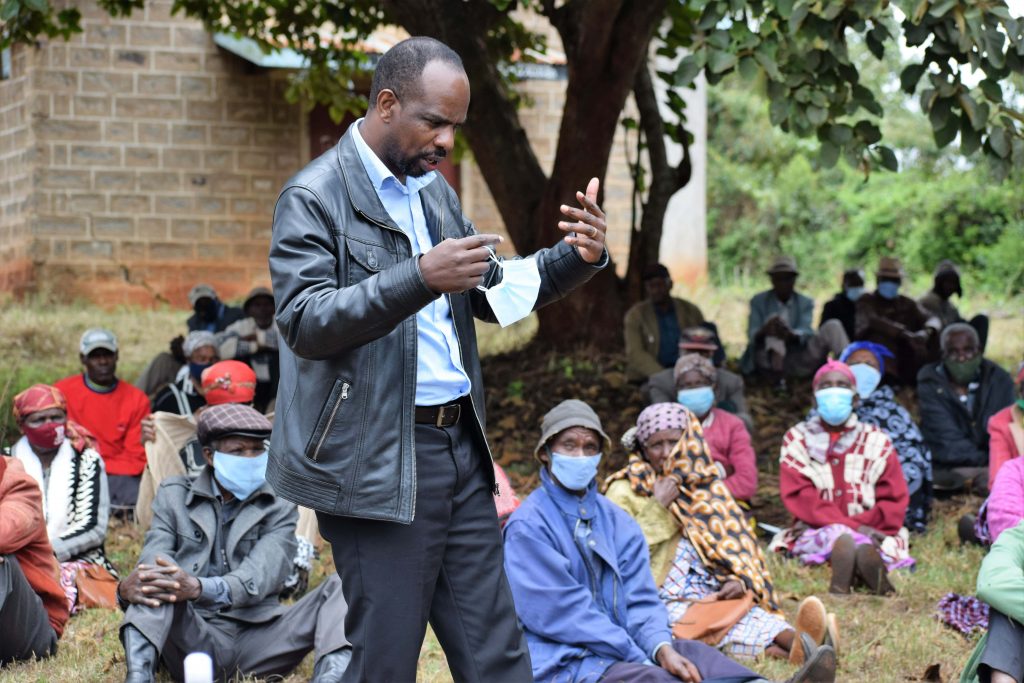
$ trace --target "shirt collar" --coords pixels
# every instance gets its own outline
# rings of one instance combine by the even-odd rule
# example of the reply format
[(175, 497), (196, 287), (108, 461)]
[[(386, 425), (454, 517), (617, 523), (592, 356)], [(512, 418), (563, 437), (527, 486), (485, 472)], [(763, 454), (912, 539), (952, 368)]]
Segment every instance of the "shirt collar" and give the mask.
[(597, 511), (597, 489), (596, 478), (589, 484), (582, 498), (566, 490), (556, 482), (550, 474), (546, 465), (540, 471), (540, 476), (543, 488), (559, 509), (567, 516), (572, 518), (593, 519)]
[(398, 190), (405, 194), (415, 194), (435, 180), (436, 172), (432, 171), (420, 177), (407, 176), (405, 185), (399, 181), (363, 139), (360, 132), (360, 126), (365, 119), (361, 117), (352, 127), (352, 137), (358, 154), (373, 186), (378, 193), (390, 187)]

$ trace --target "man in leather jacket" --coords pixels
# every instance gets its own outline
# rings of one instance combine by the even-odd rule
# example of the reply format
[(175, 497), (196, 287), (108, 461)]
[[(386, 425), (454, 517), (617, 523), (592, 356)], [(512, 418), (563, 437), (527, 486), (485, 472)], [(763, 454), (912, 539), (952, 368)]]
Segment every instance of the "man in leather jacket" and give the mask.
[[(267, 477), (280, 496), (317, 510), (321, 533), (331, 542), (349, 609), (345, 630), (355, 649), (345, 680), (415, 681), (417, 661), (428, 619), (442, 646), (455, 679), (469, 681), (530, 681), (530, 663), (504, 572), (501, 542), (493, 501), (494, 480), (484, 429), (484, 395), (473, 318), (494, 322), (496, 314), (478, 285), (495, 286), (503, 276), (490, 248), (502, 238), (477, 233), (462, 212), (456, 195), (435, 169), (453, 147), (455, 130), (467, 117), (470, 85), (458, 56), (444, 44), (430, 38), (412, 38), (393, 47), (376, 66), (366, 117), (352, 125), (337, 146), (309, 164), (284, 186), (275, 210), (270, 262), (281, 339), (279, 395)], [(541, 281), (534, 308), (559, 300), (607, 265), (605, 216), (597, 204), (597, 178), (575, 197), (581, 208), (562, 206), (562, 241), (533, 255)]]

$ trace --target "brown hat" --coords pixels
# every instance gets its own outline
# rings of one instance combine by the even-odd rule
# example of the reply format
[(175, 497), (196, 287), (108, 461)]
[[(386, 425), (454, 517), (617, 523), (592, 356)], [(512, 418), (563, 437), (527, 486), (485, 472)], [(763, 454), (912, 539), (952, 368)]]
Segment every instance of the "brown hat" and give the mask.
[(792, 256), (784, 255), (780, 255), (775, 258), (766, 272), (770, 275), (777, 274), (799, 274), (796, 262)]
[(199, 415), (197, 422), (197, 436), (200, 443), (206, 447), (214, 441), (227, 436), (247, 436), (265, 439), (270, 436), (272, 429), (272, 423), (261, 413), (250, 406), (234, 403), (226, 403), (207, 407)]
[(888, 256), (884, 256), (880, 258), (878, 267), (876, 273), (876, 277), (881, 278), (888, 278), (903, 279), (904, 273), (901, 263), (898, 258)]
[(597, 431), (605, 442), (606, 447), (610, 448), (611, 440), (603, 429), (600, 419), (590, 406), (581, 400), (573, 399), (568, 399), (555, 406), (542, 418), (541, 431), (541, 436), (535, 448), (535, 455), (539, 453), (548, 441), (555, 436), (565, 430), (574, 427), (581, 427)]
[(681, 333), (678, 349), (688, 351), (714, 351), (718, 348), (715, 339), (713, 332), (708, 329), (703, 327), (696, 326), (685, 328)]

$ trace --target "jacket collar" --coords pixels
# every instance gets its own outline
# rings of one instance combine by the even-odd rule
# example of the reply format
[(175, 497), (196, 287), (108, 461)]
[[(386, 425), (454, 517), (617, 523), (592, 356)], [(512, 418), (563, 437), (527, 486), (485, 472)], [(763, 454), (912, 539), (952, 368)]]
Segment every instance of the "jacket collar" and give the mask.
[(540, 471), (542, 487), (559, 510), (568, 517), (590, 520), (596, 516), (597, 508), (597, 488), (596, 477), (588, 486), (582, 498), (568, 491), (558, 484), (550, 474), (545, 465)]

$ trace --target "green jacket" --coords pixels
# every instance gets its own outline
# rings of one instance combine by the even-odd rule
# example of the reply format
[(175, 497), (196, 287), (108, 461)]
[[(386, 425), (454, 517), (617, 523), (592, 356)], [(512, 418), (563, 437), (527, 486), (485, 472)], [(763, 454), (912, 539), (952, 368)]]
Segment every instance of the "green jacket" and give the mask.
[[(1001, 534), (982, 563), (977, 582), (977, 597), (991, 607), (1019, 623), (1024, 623), (1024, 521), (1015, 527), (1005, 531)], [(962, 683), (978, 683), (979, 679), (977, 672), (978, 665), (987, 642), (987, 632), (979, 642), (971, 656), (960, 679)]]
[[(648, 299), (636, 304), (627, 311), (624, 320), (624, 331), (627, 372), (629, 379), (637, 381), (645, 380), (650, 376), (665, 369), (657, 359), (660, 341), (658, 323), (653, 303)], [(703, 314), (697, 306), (688, 301), (672, 297), (672, 300), (680, 330), (699, 325), (704, 322)]]

